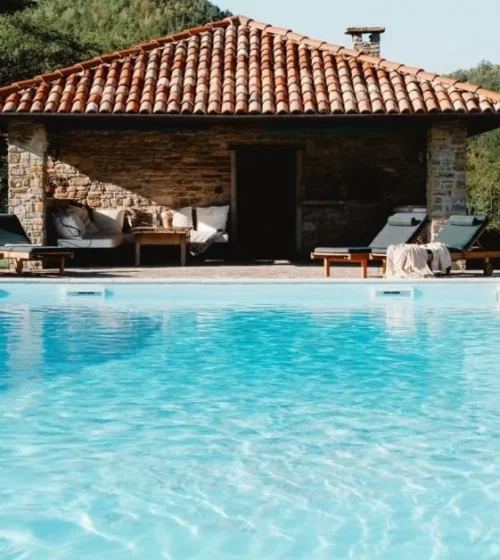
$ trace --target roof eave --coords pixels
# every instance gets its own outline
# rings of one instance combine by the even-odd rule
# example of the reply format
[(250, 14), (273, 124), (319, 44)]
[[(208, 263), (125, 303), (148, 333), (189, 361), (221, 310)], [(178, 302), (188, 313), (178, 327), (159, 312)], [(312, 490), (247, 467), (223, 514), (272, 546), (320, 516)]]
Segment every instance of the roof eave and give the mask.
[(348, 125), (364, 126), (387, 125), (418, 125), (426, 128), (434, 123), (453, 122), (461, 122), (466, 124), (470, 136), (500, 128), (500, 113), (431, 113), (359, 114), (312, 114), (290, 115), (221, 115), (151, 114), (53, 113), (0, 113), (0, 132), (6, 132), (10, 122), (25, 121), (44, 124), (49, 128), (62, 126), (66, 129), (70, 128), (81, 129), (104, 129), (125, 128), (140, 129), (144, 128), (153, 129), (167, 128), (171, 126), (202, 126), (213, 127), (219, 125), (227, 126), (234, 125), (277, 126), (290, 127), (303, 126)]

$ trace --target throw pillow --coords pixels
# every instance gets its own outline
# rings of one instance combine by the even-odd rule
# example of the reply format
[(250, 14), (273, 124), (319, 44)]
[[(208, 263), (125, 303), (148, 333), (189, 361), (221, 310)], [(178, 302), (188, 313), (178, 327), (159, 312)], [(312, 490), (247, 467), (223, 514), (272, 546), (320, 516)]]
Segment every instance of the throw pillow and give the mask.
[(124, 225), (125, 213), (125, 209), (94, 209), (93, 214), (94, 222), (98, 229), (99, 233), (110, 235), (118, 235), (122, 234)]
[(226, 231), (227, 227), (227, 222), (229, 211), (229, 206), (212, 206), (214, 207), (201, 208), (197, 208), (197, 231), (204, 232)]
[(193, 227), (192, 211), (192, 207), (187, 207), (174, 211), (173, 212), (173, 228), (187, 228), (192, 229)]
[(82, 206), (73, 206), (68, 208), (68, 211), (78, 216), (82, 221), (85, 227), (85, 231), (86, 235), (92, 235), (98, 233), (98, 229), (91, 219), (87, 208)]
[(58, 238), (63, 239), (73, 239), (82, 238), (85, 234), (85, 227), (81, 219), (74, 213), (66, 211), (59, 211), (52, 214), (52, 219)]

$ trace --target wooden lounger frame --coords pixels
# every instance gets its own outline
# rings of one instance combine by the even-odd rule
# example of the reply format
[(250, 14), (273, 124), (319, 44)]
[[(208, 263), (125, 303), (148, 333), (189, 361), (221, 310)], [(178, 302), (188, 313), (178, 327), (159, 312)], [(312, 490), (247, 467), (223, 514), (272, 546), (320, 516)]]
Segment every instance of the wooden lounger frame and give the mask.
[(44, 252), (28, 254), (24, 252), (18, 252), (14, 251), (7, 251), (3, 253), (0, 252), (0, 258), (15, 262), (15, 271), (20, 276), (23, 272), (25, 262), (34, 261), (41, 261), (48, 259), (58, 260), (59, 264), (58, 268), (60, 276), (65, 274), (65, 259), (73, 256), (73, 252), (68, 251), (66, 252), (58, 252), (54, 253), (50, 252), (44, 253)]
[(361, 265), (361, 274), (362, 278), (366, 279), (368, 275), (368, 261), (373, 259), (370, 253), (345, 253), (343, 254), (339, 253), (335, 254), (323, 253), (313, 253), (311, 255), (311, 259), (316, 260), (323, 260), (324, 271), (326, 277), (330, 277), (331, 271), (331, 263), (355, 263)]

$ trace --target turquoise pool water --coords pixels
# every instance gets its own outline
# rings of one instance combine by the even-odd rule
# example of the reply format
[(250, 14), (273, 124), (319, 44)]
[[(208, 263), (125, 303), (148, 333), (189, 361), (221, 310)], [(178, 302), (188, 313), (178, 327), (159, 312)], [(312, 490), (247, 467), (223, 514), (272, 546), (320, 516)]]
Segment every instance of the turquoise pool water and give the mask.
[(386, 305), (293, 307), (144, 305), (2, 303), (0, 307), (0, 559), (198, 559), (442, 559), (499, 558), (500, 547), (500, 313), (492, 304), (465, 309), (392, 302)]

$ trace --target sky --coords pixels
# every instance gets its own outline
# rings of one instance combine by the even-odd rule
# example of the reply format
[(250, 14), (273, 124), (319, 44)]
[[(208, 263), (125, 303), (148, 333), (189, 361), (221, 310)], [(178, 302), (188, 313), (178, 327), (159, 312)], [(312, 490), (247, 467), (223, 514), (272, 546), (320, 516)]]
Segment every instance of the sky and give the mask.
[(230, 10), (233, 14), (244, 15), (269, 24), (290, 29), (316, 39), (339, 45), (350, 46), (351, 37), (344, 35), (345, 28), (352, 26), (384, 26), (388, 29), (382, 37), (382, 54), (384, 58), (438, 73), (449, 73), (459, 69), (473, 67), (483, 60), (500, 63), (500, 34), (497, 29), (500, 16), (500, 0), (254, 0), (211, 0), (221, 8)]

